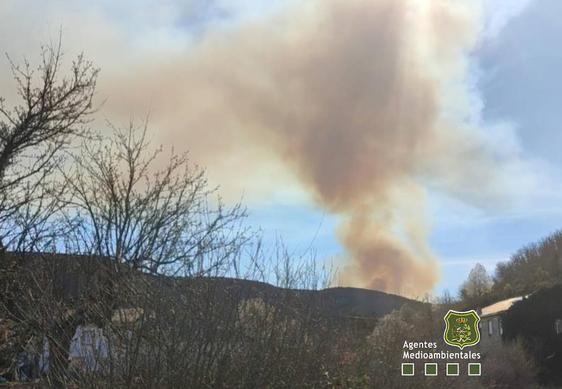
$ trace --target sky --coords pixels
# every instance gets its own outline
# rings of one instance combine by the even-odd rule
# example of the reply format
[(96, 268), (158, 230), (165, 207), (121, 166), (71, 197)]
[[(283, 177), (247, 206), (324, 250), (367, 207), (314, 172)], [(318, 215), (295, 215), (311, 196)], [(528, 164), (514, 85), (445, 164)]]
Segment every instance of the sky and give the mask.
[[(119, 126), (149, 116), (154, 141), (181, 151), (189, 150), (192, 160), (206, 168), (210, 180), (229, 204), (241, 200), (249, 210), (248, 223), (262, 230), (266, 243), (281, 237), (292, 253), (314, 252), (317, 258), (338, 268), (340, 285), (368, 287), (415, 297), (447, 290), (455, 294), (475, 263), (482, 263), (490, 272), (516, 250), (561, 228), (562, 132), (558, 131), (562, 56), (558, 41), (562, 27), (557, 21), (562, 5), (558, 0), (498, 0), (493, 2), (468, 0), (312, 0), (308, 1), (278, 0), (200, 0), (74, 1), (7, 0), (0, 3), (0, 49), (16, 61), (26, 57), (33, 63), (42, 44), (57, 41), (60, 33), (68, 61), (81, 51), (100, 68), (97, 97), (101, 107), (92, 126), (103, 129), (106, 119)], [(16, 102), (7, 60), (1, 60), (0, 95)]]

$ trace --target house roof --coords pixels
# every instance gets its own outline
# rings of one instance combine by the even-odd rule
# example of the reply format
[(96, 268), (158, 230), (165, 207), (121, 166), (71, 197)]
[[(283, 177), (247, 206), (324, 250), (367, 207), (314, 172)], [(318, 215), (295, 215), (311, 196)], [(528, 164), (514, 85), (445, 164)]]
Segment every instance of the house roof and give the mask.
[(508, 310), (514, 303), (523, 299), (523, 295), (518, 297), (515, 297), (503, 300), (482, 308), (481, 313), (481, 317), (491, 316), (496, 315), (503, 312)]

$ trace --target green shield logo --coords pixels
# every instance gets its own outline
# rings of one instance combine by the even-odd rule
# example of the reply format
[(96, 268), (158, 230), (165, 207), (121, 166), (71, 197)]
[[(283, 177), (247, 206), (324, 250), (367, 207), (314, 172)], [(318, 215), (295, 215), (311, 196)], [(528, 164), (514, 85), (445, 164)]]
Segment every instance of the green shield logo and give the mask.
[(480, 340), (480, 335), (479, 326), (480, 318), (475, 310), (459, 312), (460, 311), (449, 310), (445, 316), (444, 319), (446, 325), (443, 337), (446, 344), (458, 347), (462, 350), (464, 347), (476, 345)]

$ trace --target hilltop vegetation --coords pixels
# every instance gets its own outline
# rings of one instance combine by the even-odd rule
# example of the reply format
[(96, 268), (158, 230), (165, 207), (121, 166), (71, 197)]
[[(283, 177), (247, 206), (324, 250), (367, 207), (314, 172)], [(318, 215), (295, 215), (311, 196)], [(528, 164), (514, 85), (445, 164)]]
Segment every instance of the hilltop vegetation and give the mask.
[(481, 264), (477, 264), (471, 271), (468, 278), (459, 290), (459, 298), (462, 305), (466, 306), (481, 307), (503, 299), (527, 295), (544, 288), (552, 287), (562, 282), (562, 231), (557, 231), (535, 243), (530, 244), (522, 248), (512, 255), (509, 261), (498, 263), (492, 277)]
[(515, 296), (526, 295), (542, 288), (546, 288), (562, 282), (562, 231), (558, 231), (536, 243), (531, 244), (521, 249), (513, 255), (510, 261), (498, 264), (495, 272), (494, 283), (491, 293), (495, 296), (506, 298)]

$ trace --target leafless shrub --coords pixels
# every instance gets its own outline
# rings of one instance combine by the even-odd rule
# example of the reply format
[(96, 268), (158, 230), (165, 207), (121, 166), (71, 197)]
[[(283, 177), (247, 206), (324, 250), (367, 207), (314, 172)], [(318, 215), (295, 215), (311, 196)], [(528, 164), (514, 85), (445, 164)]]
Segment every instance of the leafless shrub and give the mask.
[(537, 369), (532, 356), (528, 353), (520, 340), (515, 342), (503, 344), (490, 350), (485, 357), (486, 373), (483, 377), (484, 381), (489, 387), (498, 388), (515, 388), (513, 387), (529, 388), (538, 387), (536, 381)]

